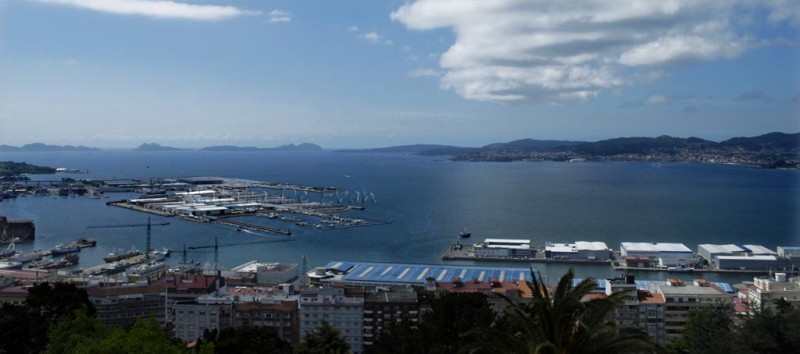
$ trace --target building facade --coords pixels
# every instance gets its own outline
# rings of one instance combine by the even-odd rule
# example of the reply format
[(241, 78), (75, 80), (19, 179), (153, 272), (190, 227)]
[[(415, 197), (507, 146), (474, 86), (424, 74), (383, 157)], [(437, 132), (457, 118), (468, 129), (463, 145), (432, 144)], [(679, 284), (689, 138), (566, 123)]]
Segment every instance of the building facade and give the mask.
[(339, 330), (340, 334), (350, 346), (353, 354), (363, 353), (364, 296), (364, 287), (349, 287), (337, 286), (321, 288), (311, 288), (301, 291), (300, 298), (300, 336), (315, 330), (324, 322)]

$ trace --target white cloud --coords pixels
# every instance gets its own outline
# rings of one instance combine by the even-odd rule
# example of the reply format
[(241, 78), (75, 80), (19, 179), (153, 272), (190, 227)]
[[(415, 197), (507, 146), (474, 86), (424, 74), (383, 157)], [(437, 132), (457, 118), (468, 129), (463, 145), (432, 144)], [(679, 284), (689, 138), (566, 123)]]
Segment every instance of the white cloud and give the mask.
[(452, 29), (456, 41), (440, 56), (439, 64), (444, 73), (441, 79), (441, 87), (455, 91), (466, 98), (487, 101), (529, 103), (549, 102), (558, 103), (589, 99), (610, 88), (631, 85), (665, 76), (664, 69), (676, 64), (732, 58), (759, 45), (752, 25), (736, 27), (732, 24), (757, 18), (749, 15), (765, 9), (768, 18), (762, 21), (778, 23), (796, 23), (798, 2), (776, 0), (769, 2), (751, 2), (744, 0), (593, 1), (509, 0), (475, 1), (451, 0), (416, 0), (404, 4), (390, 15), (391, 19), (401, 23), (412, 30)]
[(268, 15), (269, 21), (271, 23), (283, 23), (290, 22), (291, 20), (291, 14), (288, 12), (276, 9), (271, 11)]
[(358, 32), (359, 28), (357, 26), (353, 25), (351, 26), (346, 30), (349, 32)]
[(637, 46), (621, 54), (619, 60), (621, 64), (632, 66), (668, 64), (674, 62), (680, 62), (706, 60), (721, 58), (731, 58), (739, 55), (745, 48), (746, 44), (744, 40), (738, 40), (726, 41), (719, 38), (709, 39), (697, 36), (676, 36), (674, 37), (663, 37), (651, 42)]
[(361, 35), (359, 37), (371, 43), (380, 43), (389, 45), (393, 45), (393, 41), (389, 40), (385, 36), (381, 35), (376, 32), (372, 31), (373, 32), (368, 32)]
[(410, 77), (438, 77), (442, 75), (443, 74), (439, 71), (435, 69), (429, 68), (420, 68), (422, 69), (417, 69), (412, 71), (407, 74)]
[(71, 6), (96, 11), (124, 15), (134, 15), (158, 18), (208, 21), (223, 20), (246, 15), (256, 15), (261, 13), (257, 11), (244, 10), (231, 6), (189, 4), (173, 1), (149, 0), (36, 0), (41, 3)]

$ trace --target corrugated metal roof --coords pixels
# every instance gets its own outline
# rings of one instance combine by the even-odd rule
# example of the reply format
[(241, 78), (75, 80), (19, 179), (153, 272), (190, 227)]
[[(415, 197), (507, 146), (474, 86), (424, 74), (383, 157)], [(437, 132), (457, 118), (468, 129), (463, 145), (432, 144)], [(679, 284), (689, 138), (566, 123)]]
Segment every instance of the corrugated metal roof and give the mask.
[(691, 249), (690, 249), (681, 243), (660, 243), (638, 242), (622, 242), (621, 247), (626, 249), (629, 252), (686, 252), (691, 253)]
[(736, 291), (729, 283), (717, 282), (713, 282), (713, 284), (717, 286), (721, 289), (728, 293), (735, 293)]
[(396, 263), (362, 262), (332, 261), (324, 268), (347, 273), (343, 277), (344, 281), (367, 283), (400, 284), (424, 284), (426, 278), (431, 277), (441, 282), (448, 282), (457, 277), (466, 282), (476, 280), (487, 283), (491, 278), (496, 278), (501, 281), (515, 281), (521, 279), (533, 281), (529, 268), (498, 267), (463, 265), (408, 264)]

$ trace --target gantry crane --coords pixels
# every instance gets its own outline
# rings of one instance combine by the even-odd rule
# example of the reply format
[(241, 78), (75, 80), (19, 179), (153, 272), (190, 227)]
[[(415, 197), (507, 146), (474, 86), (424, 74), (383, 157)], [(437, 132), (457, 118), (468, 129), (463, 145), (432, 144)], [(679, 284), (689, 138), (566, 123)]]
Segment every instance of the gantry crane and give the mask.
[(139, 227), (147, 227), (146, 232), (146, 242), (145, 257), (149, 259), (150, 255), (151, 243), (151, 228), (154, 226), (165, 226), (171, 224), (168, 222), (158, 223), (152, 224), (149, 216), (146, 224), (127, 224), (105, 225), (99, 225), (87, 226), (86, 229), (111, 228)]

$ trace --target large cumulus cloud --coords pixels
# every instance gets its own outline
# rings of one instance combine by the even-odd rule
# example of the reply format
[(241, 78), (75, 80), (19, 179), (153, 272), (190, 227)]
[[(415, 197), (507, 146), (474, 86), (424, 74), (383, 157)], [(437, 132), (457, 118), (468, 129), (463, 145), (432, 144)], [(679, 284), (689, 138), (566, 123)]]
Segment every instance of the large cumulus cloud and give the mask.
[(457, 36), (454, 44), (440, 56), (439, 65), (442, 69), (441, 86), (454, 91), (468, 99), (513, 103), (564, 102), (589, 99), (606, 89), (629, 84), (650, 71), (657, 72), (671, 65), (732, 58), (764, 42), (750, 33), (760, 23), (796, 25), (800, 8), (794, 3), (779, 0), (764, 2), (741, 2), (721, 0), (649, 1), (580, 0), (568, 1), (536, 0), (418, 0), (406, 4), (391, 13), (391, 18), (410, 29), (423, 31), (440, 28), (451, 28)]

